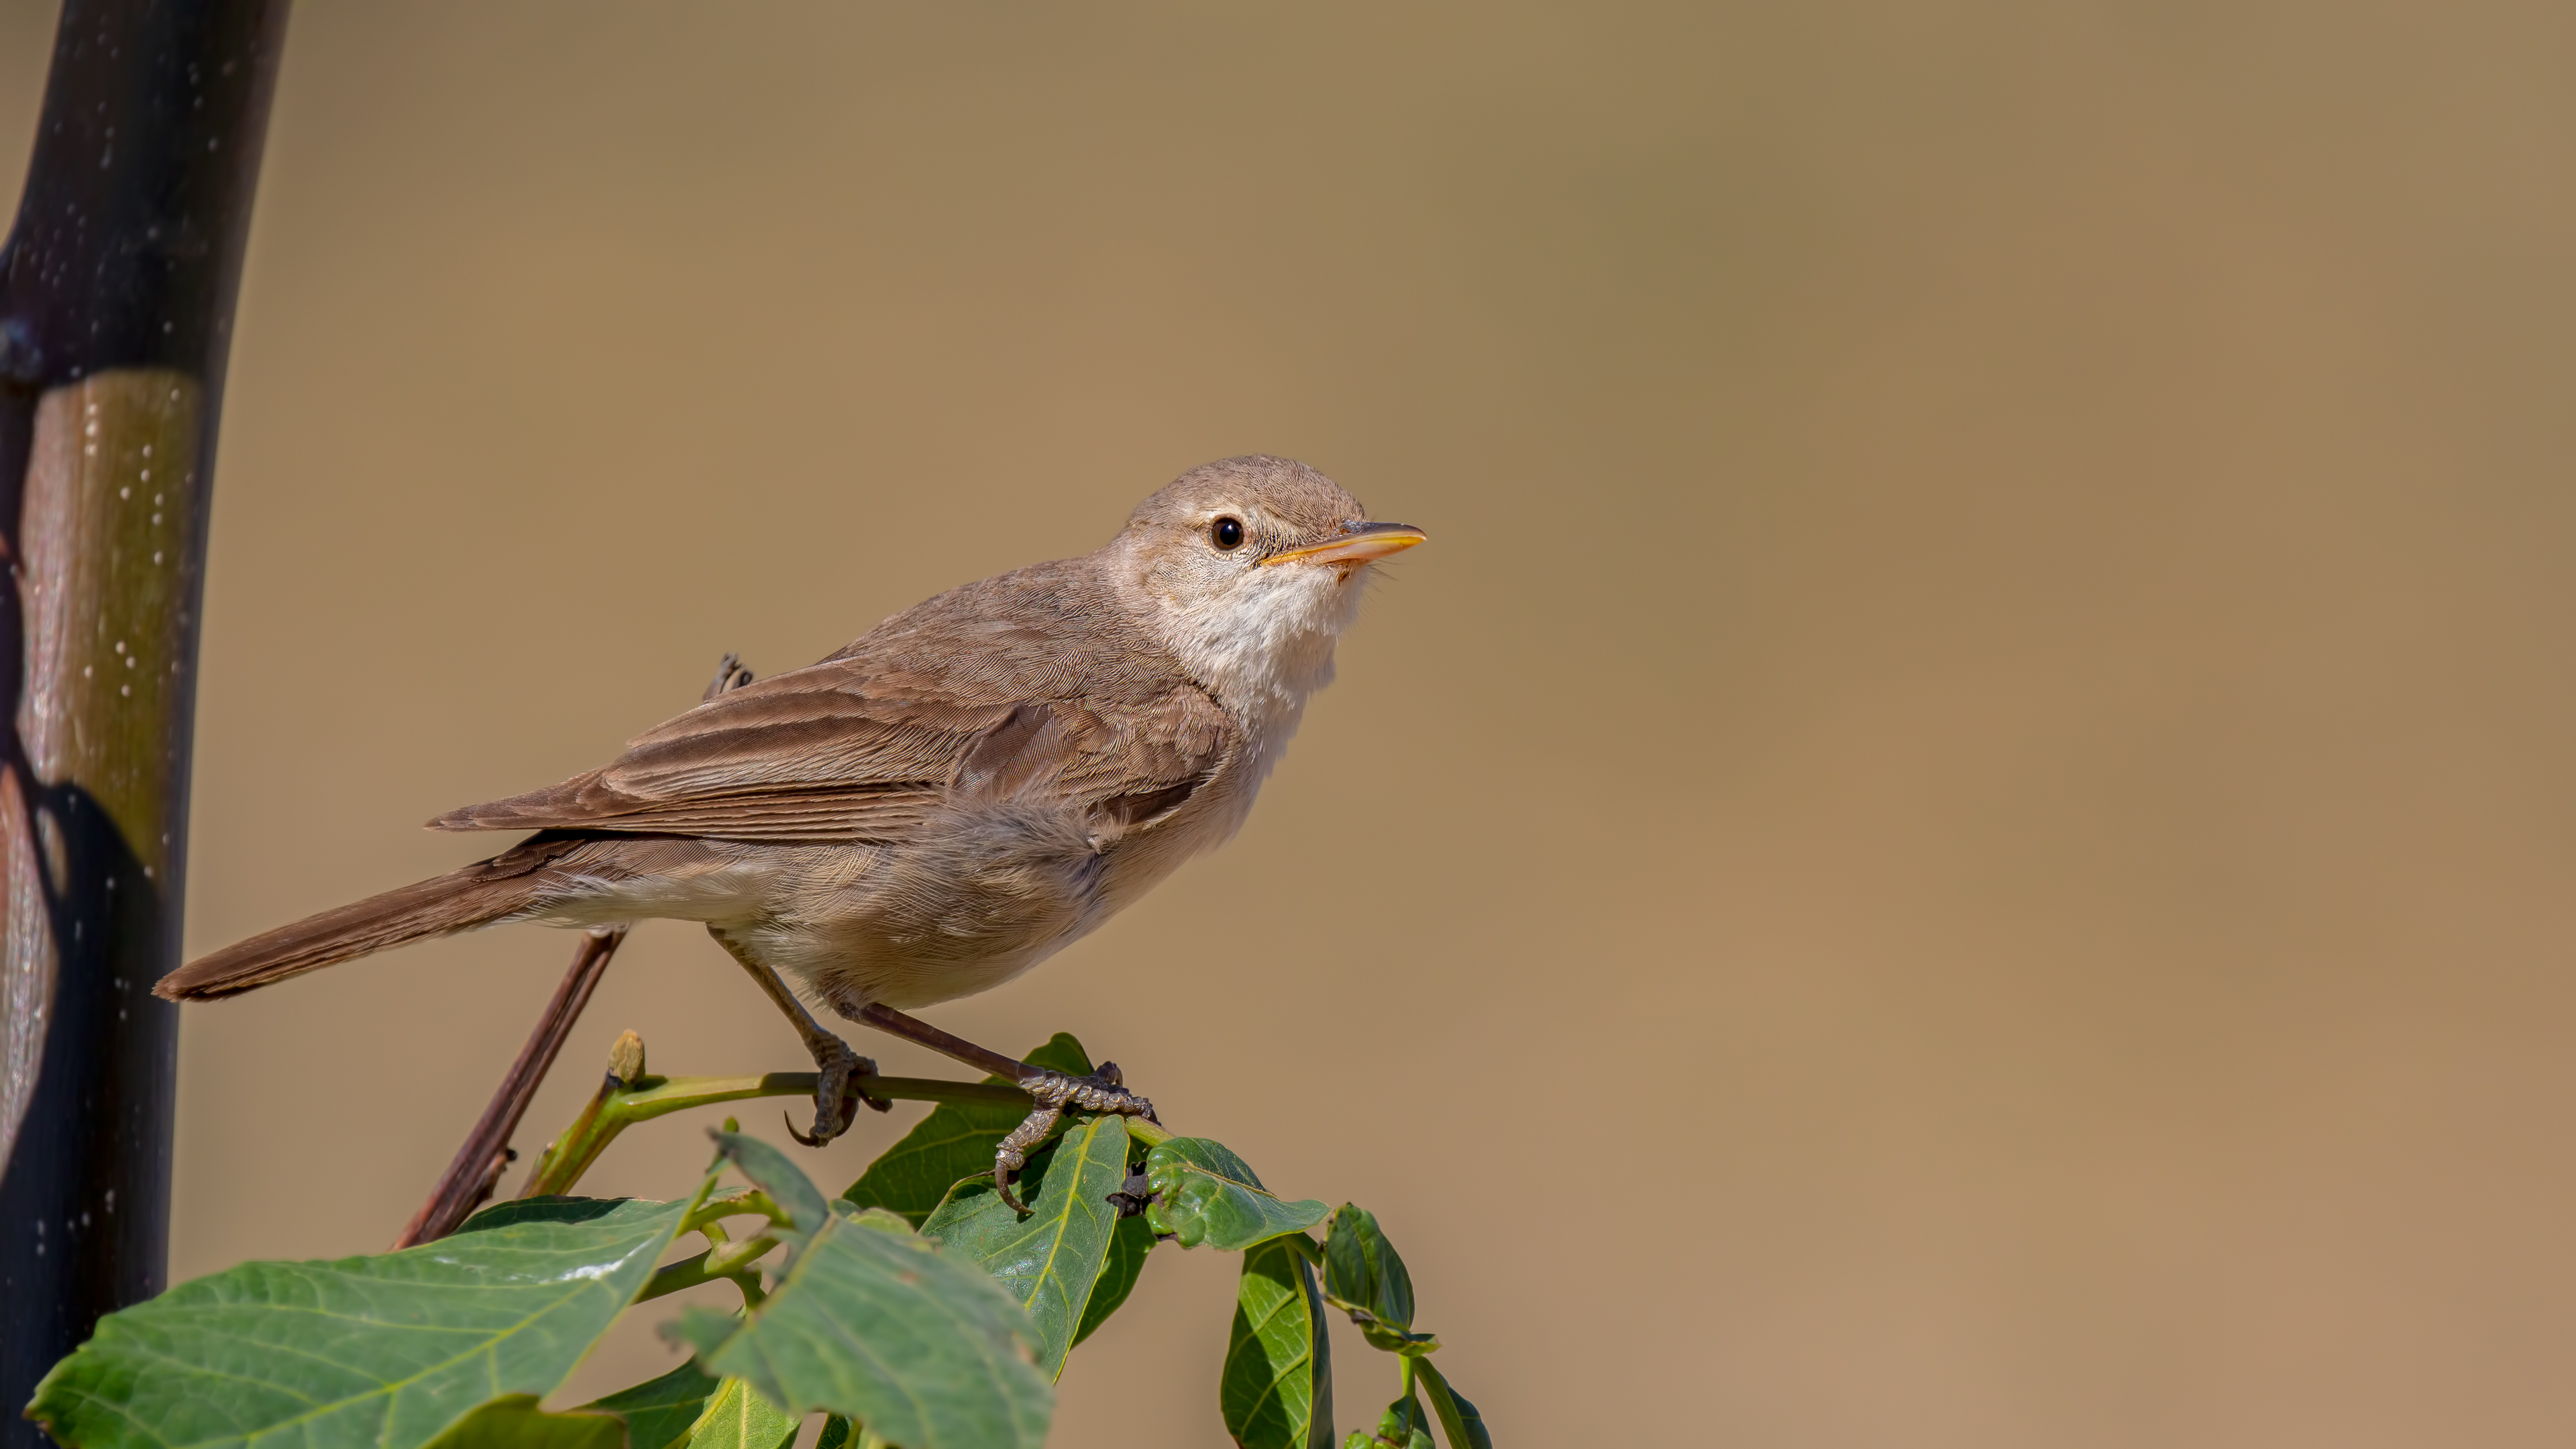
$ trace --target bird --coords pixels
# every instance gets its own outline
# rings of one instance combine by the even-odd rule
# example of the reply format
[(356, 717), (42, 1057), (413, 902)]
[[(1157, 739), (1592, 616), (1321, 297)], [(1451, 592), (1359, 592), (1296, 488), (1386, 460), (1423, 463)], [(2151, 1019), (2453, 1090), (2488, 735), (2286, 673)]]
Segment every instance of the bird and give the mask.
[(612, 762), (544, 789), (453, 810), (429, 822), (431, 830), (532, 832), (493, 857), (250, 937), (174, 969), (154, 990), (177, 1002), (223, 998), (408, 943), (510, 921), (599, 930), (660, 918), (700, 923), (792, 1023), (817, 1068), (815, 1124), (797, 1140), (818, 1146), (845, 1131), (876, 1067), (819, 1022), (806, 1003), (1015, 1080), (1039, 1106), (996, 1156), (1000, 1190), (1063, 1108), (1153, 1115), (1110, 1064), (1081, 1079), (989, 1051), (909, 1014), (1003, 985), (1078, 939), (1241, 827), (1316, 692), (1333, 679), (1335, 643), (1355, 619), (1371, 564), (1426, 541), (1419, 527), (1368, 520), (1361, 504), (1320, 471), (1292, 459), (1250, 454), (1196, 466), (1146, 498), (1102, 548), (959, 586), (894, 615), (814, 665), (754, 679), (729, 656), (701, 704), (634, 738)]

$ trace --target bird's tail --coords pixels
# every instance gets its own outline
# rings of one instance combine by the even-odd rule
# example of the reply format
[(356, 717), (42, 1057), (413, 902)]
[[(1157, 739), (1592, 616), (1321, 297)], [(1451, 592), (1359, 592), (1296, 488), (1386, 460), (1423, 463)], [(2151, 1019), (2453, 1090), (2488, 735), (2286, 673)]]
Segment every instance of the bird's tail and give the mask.
[(155, 994), (169, 1000), (204, 1000), (235, 994), (410, 942), (452, 934), (503, 919), (536, 905), (556, 882), (556, 872), (546, 868), (574, 842), (539, 839), (487, 861), (321, 913), (217, 950), (170, 973), (155, 984)]

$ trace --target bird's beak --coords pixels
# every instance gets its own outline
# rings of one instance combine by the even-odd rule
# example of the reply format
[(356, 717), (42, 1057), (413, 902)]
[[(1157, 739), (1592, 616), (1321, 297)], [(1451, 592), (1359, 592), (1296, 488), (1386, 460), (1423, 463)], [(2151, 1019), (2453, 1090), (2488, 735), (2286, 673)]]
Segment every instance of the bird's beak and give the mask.
[(1347, 523), (1340, 535), (1326, 542), (1277, 554), (1262, 561), (1266, 567), (1291, 562), (1365, 564), (1392, 555), (1426, 541), (1427, 535), (1420, 529), (1407, 525), (1388, 523)]

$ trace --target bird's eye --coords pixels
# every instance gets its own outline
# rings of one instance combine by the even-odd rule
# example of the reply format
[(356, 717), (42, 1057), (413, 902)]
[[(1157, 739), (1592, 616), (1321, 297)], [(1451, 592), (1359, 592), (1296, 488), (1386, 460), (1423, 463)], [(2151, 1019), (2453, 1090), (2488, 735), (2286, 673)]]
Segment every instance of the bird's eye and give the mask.
[(1215, 520), (1210, 529), (1210, 537), (1215, 547), (1221, 551), (1231, 551), (1242, 545), (1245, 535), (1244, 525), (1237, 518), (1226, 516)]

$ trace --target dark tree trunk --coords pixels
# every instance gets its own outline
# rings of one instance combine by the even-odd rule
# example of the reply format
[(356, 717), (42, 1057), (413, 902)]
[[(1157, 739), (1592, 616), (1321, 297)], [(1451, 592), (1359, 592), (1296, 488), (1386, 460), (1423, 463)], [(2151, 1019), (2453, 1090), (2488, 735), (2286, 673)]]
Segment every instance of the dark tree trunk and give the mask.
[(0, 1449), (45, 1443), (17, 1413), (46, 1369), (88, 1335), (99, 1315), (159, 1292), (165, 1278), (177, 1013), (148, 990), (178, 960), (197, 625), (211, 471), (235, 294), (286, 15), (285, 0), (68, 0), (60, 22), (25, 191), (0, 264), (0, 533), (15, 587), (0, 590), (0, 679), (10, 691), (0, 752), (0, 1301)]

